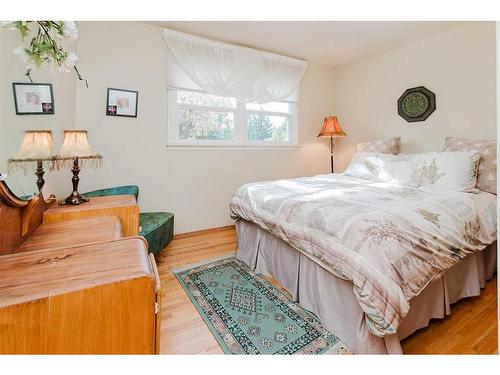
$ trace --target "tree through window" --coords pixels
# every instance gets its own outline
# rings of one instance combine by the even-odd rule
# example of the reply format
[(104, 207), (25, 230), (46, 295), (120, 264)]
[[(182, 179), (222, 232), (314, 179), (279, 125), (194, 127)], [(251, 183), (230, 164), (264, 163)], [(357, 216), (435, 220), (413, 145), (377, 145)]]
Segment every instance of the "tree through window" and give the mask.
[(214, 95), (192, 90), (169, 89), (169, 144), (200, 145), (247, 145), (251, 146), (266, 145), (289, 145), (296, 141), (296, 105), (288, 102), (275, 102), (259, 104), (253, 103), (242, 103), (233, 98)]

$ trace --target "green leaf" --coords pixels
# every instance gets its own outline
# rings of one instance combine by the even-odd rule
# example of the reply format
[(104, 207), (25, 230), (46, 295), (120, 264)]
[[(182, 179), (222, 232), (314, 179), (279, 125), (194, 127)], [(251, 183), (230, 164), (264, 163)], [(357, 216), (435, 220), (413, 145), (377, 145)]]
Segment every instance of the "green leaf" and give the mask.
[(20, 21), (16, 21), (16, 26), (18, 29), (21, 35), (21, 39), (24, 40), (24, 39), (29, 32), (30, 31), (26, 22)]
[(33, 60), (38, 67), (40, 67), (42, 63), (42, 58), (40, 54), (38, 53), (32, 53), (31, 55), (33, 59)]

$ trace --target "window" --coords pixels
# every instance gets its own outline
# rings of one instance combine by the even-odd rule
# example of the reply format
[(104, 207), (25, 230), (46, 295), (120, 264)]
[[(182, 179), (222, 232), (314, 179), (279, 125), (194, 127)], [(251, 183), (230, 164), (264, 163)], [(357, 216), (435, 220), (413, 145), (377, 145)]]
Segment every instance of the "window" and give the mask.
[(169, 103), (168, 112), (168, 145), (175, 146), (209, 146), (278, 147), (295, 146), (297, 142), (297, 104), (287, 102), (273, 102), (261, 104), (239, 102), (234, 98), (219, 96), (205, 93), (200, 91), (172, 88), (168, 92)]

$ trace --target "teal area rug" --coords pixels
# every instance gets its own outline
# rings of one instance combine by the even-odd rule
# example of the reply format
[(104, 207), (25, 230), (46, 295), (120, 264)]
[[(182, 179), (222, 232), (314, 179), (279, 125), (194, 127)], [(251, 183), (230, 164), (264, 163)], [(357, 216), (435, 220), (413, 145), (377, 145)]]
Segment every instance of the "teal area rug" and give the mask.
[(293, 302), (283, 293), (267, 281), (250, 270), (247, 266), (232, 256), (220, 260), (174, 272), (177, 278), (222, 348), (227, 354), (318, 354), (322, 353), (339, 354), (350, 354), (351, 352), (343, 342), (323, 326), (316, 316)]

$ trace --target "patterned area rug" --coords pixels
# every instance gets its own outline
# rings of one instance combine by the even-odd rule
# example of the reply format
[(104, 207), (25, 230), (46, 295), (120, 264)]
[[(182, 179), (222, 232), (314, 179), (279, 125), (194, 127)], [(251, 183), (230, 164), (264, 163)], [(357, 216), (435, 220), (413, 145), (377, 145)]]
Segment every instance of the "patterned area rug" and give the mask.
[(350, 354), (351, 352), (343, 342), (324, 327), (314, 314), (300, 307), (274, 286), (250, 270), (247, 266), (232, 256), (208, 264), (193, 266), (187, 270), (175, 272), (177, 278), (224, 351), (229, 354), (318, 354), (322, 353), (339, 354)]

